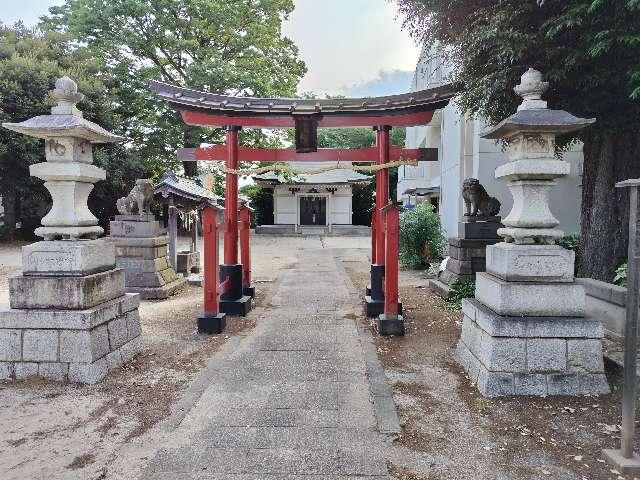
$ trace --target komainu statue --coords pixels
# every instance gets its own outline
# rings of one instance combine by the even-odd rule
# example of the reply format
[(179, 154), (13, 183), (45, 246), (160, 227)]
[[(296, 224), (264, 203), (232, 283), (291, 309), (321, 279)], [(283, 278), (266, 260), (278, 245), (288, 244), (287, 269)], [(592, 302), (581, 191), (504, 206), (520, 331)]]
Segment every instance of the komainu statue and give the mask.
[(151, 213), (151, 206), (154, 194), (154, 187), (153, 182), (149, 179), (136, 179), (136, 184), (130, 192), (128, 196), (118, 199), (116, 205), (120, 214), (125, 215), (137, 214), (141, 215), (147, 213)]
[(495, 216), (499, 213), (501, 204), (495, 197), (491, 197), (480, 183), (478, 179), (472, 178), (466, 178), (463, 183), (462, 195), (465, 205), (465, 216)]

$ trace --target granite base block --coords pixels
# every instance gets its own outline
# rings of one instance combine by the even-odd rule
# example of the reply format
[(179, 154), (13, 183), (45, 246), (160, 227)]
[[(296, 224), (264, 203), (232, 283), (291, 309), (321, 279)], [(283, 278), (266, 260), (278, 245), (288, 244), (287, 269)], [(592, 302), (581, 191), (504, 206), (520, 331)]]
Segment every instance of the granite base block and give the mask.
[(499, 315), (475, 299), (464, 299), (463, 304), (464, 319), (461, 336), (454, 356), (484, 396), (523, 395), (580, 395), (609, 393), (609, 388), (604, 371), (601, 340), (603, 332), (602, 327), (596, 319), (556, 317), (507, 317)]
[(382, 336), (404, 336), (405, 332), (404, 318), (400, 315), (390, 318), (383, 314), (380, 314), (377, 320), (377, 326), (378, 334)]
[(115, 245), (116, 264), (125, 271), (125, 283), (127, 292), (139, 293), (143, 299), (164, 299), (177, 292), (186, 284), (186, 280), (177, 274), (169, 264), (167, 258), (168, 238), (152, 215), (144, 215), (139, 217), (126, 216), (117, 216), (111, 224), (111, 235), (108, 240)]
[(119, 220), (117, 216), (115, 220), (110, 222), (110, 237), (126, 237), (143, 238), (154, 237), (162, 235), (165, 231), (157, 220), (145, 221)]
[(91, 308), (103, 303), (122, 296), (125, 292), (125, 272), (118, 268), (107, 271), (84, 276), (30, 276), (24, 275), (11, 278), (9, 282), (10, 306), (15, 309), (62, 309), (67, 310)]
[(215, 314), (204, 314), (198, 317), (197, 321), (197, 325), (198, 333), (209, 334), (219, 334), (223, 332), (226, 326), (226, 313), (217, 313)]
[(253, 285), (246, 285), (244, 286), (243, 287), (243, 294), (252, 298), (255, 298), (255, 286)]
[(251, 309), (252, 305), (252, 297), (244, 295), (239, 298), (234, 300), (220, 300), (219, 305), (220, 311), (229, 315), (238, 316), (246, 316)]
[[(378, 317), (384, 313), (384, 299), (380, 300), (373, 299), (371, 296), (365, 296), (365, 312), (367, 317)], [(402, 308), (402, 303), (398, 301), (398, 312), (400, 315), (403, 313)]]
[(491, 239), (499, 241), (499, 237), (496, 231), (504, 225), (498, 222), (483, 222), (479, 221), (477, 222), (458, 222), (458, 237), (464, 239)]
[(574, 279), (574, 271), (575, 253), (556, 245), (523, 245), (502, 242), (494, 245), (488, 246), (486, 250), (486, 272), (507, 282), (563, 282), (572, 283)]
[(200, 256), (199, 252), (182, 251), (177, 253), (176, 258), (176, 271), (183, 274), (188, 275), (192, 273), (200, 273)]
[(96, 240), (58, 241), (40, 241), (22, 247), (22, 267), (23, 275), (30, 276), (38, 275), (47, 276), (84, 276), (113, 269), (115, 265), (115, 253), (113, 244), (102, 239)]
[(49, 380), (78, 382), (90, 384), (98, 382), (112, 369), (133, 358), (142, 348), (140, 321), (137, 309), (139, 302), (138, 295), (127, 294), (89, 309), (71, 311), (49, 310), (7, 309), (0, 311), (0, 379), (22, 379), (37, 375)]
[(476, 298), (481, 302), (500, 315), (513, 316), (585, 316), (585, 291), (582, 285), (574, 282), (567, 283), (508, 282), (485, 272), (477, 272), (476, 277)]

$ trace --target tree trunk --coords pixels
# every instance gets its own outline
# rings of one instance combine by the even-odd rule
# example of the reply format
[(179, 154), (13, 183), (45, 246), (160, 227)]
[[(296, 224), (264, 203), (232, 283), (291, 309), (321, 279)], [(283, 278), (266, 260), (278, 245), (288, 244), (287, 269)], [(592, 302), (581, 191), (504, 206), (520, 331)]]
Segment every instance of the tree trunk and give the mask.
[[(200, 131), (197, 127), (189, 126), (184, 126), (183, 137), (184, 148), (195, 148), (200, 147), (201, 141)], [(186, 177), (193, 177), (197, 176), (198, 171), (197, 166), (197, 162), (193, 161), (186, 162), (182, 162)]]
[(16, 232), (15, 228), (17, 216), (16, 207), (16, 198), (15, 192), (5, 190), (5, 191), (2, 197), (2, 202), (4, 210), (4, 235), (6, 240), (12, 241), (16, 239)]
[(581, 222), (581, 259), (579, 275), (609, 282), (613, 279), (616, 267), (627, 261), (629, 204), (628, 189), (615, 188), (615, 183), (630, 178), (640, 178), (640, 132), (622, 132), (620, 133), (595, 133), (587, 136), (584, 140), (584, 157)]

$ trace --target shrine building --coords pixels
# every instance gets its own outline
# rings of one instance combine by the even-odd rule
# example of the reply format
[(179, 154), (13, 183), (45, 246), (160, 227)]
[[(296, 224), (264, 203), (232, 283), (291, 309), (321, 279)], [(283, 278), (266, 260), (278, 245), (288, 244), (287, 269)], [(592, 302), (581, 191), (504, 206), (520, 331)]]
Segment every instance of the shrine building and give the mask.
[[(257, 233), (276, 233), (299, 232), (303, 228), (308, 231), (310, 227), (320, 227), (331, 234), (334, 229), (343, 232), (347, 230), (356, 232), (357, 228), (353, 228), (353, 189), (364, 187), (372, 181), (371, 177), (352, 170), (339, 169), (325, 172), (296, 175), (292, 178), (286, 178), (280, 173), (270, 172), (252, 177), (261, 187), (273, 189), (273, 211), (274, 225), (264, 225), (257, 229)], [(326, 165), (320, 162), (289, 162), (294, 169), (309, 170), (319, 169)], [(365, 234), (369, 229), (362, 227)], [(348, 161), (345, 166), (352, 165)]]

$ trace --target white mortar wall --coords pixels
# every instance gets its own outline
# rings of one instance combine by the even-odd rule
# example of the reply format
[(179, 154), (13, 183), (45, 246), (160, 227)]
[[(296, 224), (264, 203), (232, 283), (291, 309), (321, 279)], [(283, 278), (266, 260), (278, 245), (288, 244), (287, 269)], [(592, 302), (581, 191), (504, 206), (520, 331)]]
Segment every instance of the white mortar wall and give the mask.
[(331, 206), (332, 224), (350, 225), (352, 222), (352, 200), (351, 193), (349, 192), (340, 193), (336, 192), (331, 199)]

